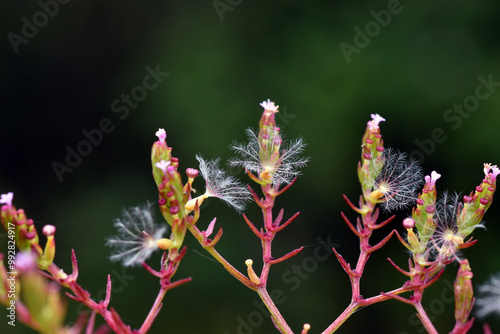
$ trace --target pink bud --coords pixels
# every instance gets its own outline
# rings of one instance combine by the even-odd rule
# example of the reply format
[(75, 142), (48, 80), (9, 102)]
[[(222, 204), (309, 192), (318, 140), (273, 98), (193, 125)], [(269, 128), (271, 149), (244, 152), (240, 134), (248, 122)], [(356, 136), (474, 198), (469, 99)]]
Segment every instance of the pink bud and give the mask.
[(186, 170), (186, 174), (188, 177), (193, 179), (197, 177), (199, 173), (200, 172), (196, 169), (192, 168), (187, 168)]
[(405, 218), (403, 221), (403, 227), (406, 229), (413, 229), (415, 225), (415, 221), (411, 218)]
[(166, 204), (166, 200), (164, 198), (160, 198), (158, 201), (158, 203), (161, 207), (162, 206)]
[(480, 199), (480, 204), (485, 206), (486, 205), (487, 205), (489, 201), (487, 200), (489, 199), (483, 198)]
[(28, 232), (26, 232), (25, 237), (25, 238), (29, 240), (33, 240), (36, 236), (36, 233), (32, 231)]
[(435, 212), (435, 208), (432, 206), (428, 207), (425, 208), (426, 213), (430, 214)]
[(53, 236), (55, 234), (56, 230), (55, 226), (51, 225), (45, 225), (42, 230), (42, 231), (45, 236)]

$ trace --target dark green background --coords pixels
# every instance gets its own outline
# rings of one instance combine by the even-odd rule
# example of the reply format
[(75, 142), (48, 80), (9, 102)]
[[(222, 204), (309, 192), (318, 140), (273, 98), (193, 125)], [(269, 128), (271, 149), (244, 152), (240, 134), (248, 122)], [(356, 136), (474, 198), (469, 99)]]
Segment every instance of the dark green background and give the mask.
[[(450, 122), (445, 119), (446, 111), (475, 93), (479, 76), (500, 82), (499, 5), (498, 1), (402, 1), (390, 19), (348, 63), (339, 46), (342, 42), (354, 45), (355, 26), (362, 30), (375, 18), (369, 12), (386, 10), (390, 1), (233, 1), (232, 10), (219, 15), (212, 1), (71, 1), (59, 7), (58, 12), (15, 52), (7, 34), (22, 35), (23, 17), (31, 22), (41, 7), (36, 1), (5, 1), (0, 4), (2, 38), (0, 108), (0, 193), (15, 192), (14, 205), (23, 207), (40, 228), (47, 223), (57, 226), (57, 264), (69, 272), (71, 248), (76, 252), (80, 266), (80, 284), (95, 296), (104, 290), (107, 273), (123, 275), (119, 264), (110, 264), (104, 240), (112, 234), (112, 220), (120, 215), (121, 208), (156, 200), (157, 195), (148, 158), (156, 129), (164, 127), (182, 169), (196, 166), (195, 153), (226, 159), (231, 156), (229, 143), (245, 140), (244, 128), (256, 126), (262, 110), (258, 103), (269, 98), (281, 106), (278, 121), (288, 138), (303, 137), (308, 143), (307, 154), (312, 159), (295, 186), (276, 202), (288, 218), (299, 209), (302, 215), (274, 241), (276, 257), (302, 245), (308, 246), (299, 256), (273, 267), (268, 288), (283, 290), (280, 308), (296, 333), (305, 321), (312, 324), (311, 333), (319, 333), (339, 315), (350, 300), (349, 280), (334, 257), (319, 262), (319, 268), (313, 268), (315, 248), (332, 246), (318, 241), (330, 238), (349, 262), (356, 262), (358, 245), (339, 215), (342, 210), (354, 221), (355, 216), (342, 199), (343, 192), (355, 202), (359, 194), (356, 170), (362, 135), (371, 113), (379, 113), (388, 120), (381, 125), (386, 145), (412, 152), (438, 128), (447, 137), (424, 156), (423, 167), (427, 175), (434, 169), (443, 175), (437, 189), (468, 193), (483, 180), (483, 162), (500, 163), (498, 136), (500, 101), (499, 87), (469, 115)], [(262, 323), (252, 302), (258, 299), (205, 255), (193, 237), (187, 237), (188, 252), (175, 278), (193, 277), (193, 281), (168, 293), (162, 310), (150, 333), (238, 333), (238, 318), (254, 320), (253, 333), (273, 333), (272, 323), (267, 318)], [(254, 258), (255, 268), (260, 270), (259, 243), (237, 213), (218, 201), (210, 199), (199, 222), (202, 228), (216, 215), (225, 232), (217, 248), (242, 272), (246, 258)], [(360, 310), (337, 333), (422, 333), (411, 306), (391, 301)], [(157, 293), (157, 280), (141, 269), (126, 269), (129, 279), (115, 285), (111, 303), (131, 327), (139, 327)], [(500, 210), (496, 199), (486, 216), (487, 230), (477, 230), (478, 244), (464, 252), (471, 262), (476, 286), (500, 270), (498, 242)], [(395, 238), (369, 261), (361, 287), (365, 297), (400, 286), (406, 280), (386, 262), (388, 256), (405, 268), (407, 254)], [(68, 145), (74, 149), (85, 138), (81, 131), (97, 128), (103, 118), (109, 118), (115, 127), (60, 183), (51, 166), (54, 161), (64, 163)], [(441, 281), (426, 291), (424, 302), (441, 334), (453, 328), (453, 303), (446, 302), (449, 291), (445, 281), (452, 282), (458, 267), (451, 264)], [(112, 102), (142, 83), (147, 67), (157, 67), (171, 74), (122, 120), (111, 108)], [(312, 265), (308, 278), (282, 281), (294, 266)], [(22, 325), (6, 328), (5, 319), (0, 321), (1, 333), (30, 333)], [(257, 225), (261, 222), (258, 209), (250, 207), (247, 214)], [(399, 228), (408, 212), (401, 212), (390, 228)], [(76, 318), (76, 304), (70, 303), (68, 322)], [(494, 331), (500, 329), (500, 322), (490, 317)], [(160, 256), (156, 254), (148, 263), (155, 266)], [(472, 332), (481, 333), (479, 320)], [(246, 182), (242, 172), (232, 171)], [(375, 235), (379, 240), (389, 229)]]

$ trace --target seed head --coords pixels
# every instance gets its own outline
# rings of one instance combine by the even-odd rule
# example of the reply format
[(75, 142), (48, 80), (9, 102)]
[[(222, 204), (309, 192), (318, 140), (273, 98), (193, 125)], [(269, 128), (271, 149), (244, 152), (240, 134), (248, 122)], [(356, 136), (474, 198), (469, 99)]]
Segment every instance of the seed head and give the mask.
[(476, 300), (476, 315), (482, 318), (487, 316), (491, 314), (495, 314), (500, 315), (500, 272), (496, 276), (492, 276), (489, 281), (479, 287), (479, 292), (480, 296)]
[(420, 167), (416, 161), (412, 160), (408, 161), (405, 153), (398, 152), (390, 148), (383, 151), (383, 165), (378, 175), (375, 179), (373, 186), (373, 190), (370, 197), (380, 201), (384, 209), (388, 211), (396, 209), (402, 209), (413, 204), (417, 198), (417, 192), (423, 183), (422, 172)]
[(199, 167), (200, 173), (206, 183), (206, 189), (204, 197), (215, 197), (222, 200), (239, 211), (244, 210), (246, 202), (250, 200), (251, 196), (246, 186), (243, 185), (239, 180), (234, 177), (229, 175), (219, 167), (219, 163), (220, 159), (218, 158), (214, 160), (206, 161), (200, 155), (196, 155), (196, 158), (199, 162)]
[(432, 244), (437, 252), (436, 259), (446, 260), (454, 256), (459, 261), (458, 253), (464, 243), (464, 239), (467, 235), (461, 233), (457, 225), (457, 215), (461, 206), (460, 201), (461, 197), (458, 193), (450, 194), (445, 191), (436, 204), (436, 209), (435, 220), (437, 224), (436, 229), (432, 237)]
[[(300, 175), (300, 169), (306, 166), (309, 159), (302, 155), (306, 145), (301, 137), (290, 142), (285, 142), (278, 136), (274, 136), (274, 140), (269, 140), (266, 138), (260, 138), (250, 129), (246, 130), (250, 142), (246, 145), (235, 143), (231, 147), (237, 156), (231, 159), (229, 162), (231, 166), (235, 166), (242, 167), (264, 179), (268, 180), (276, 186), (289, 183), (296, 177)], [(264, 141), (267, 144), (263, 145)]]
[(111, 261), (116, 262), (121, 261), (125, 267), (141, 265), (155, 250), (159, 248), (163, 249), (168, 248), (168, 239), (164, 239), (163, 235), (166, 231), (166, 226), (158, 227), (154, 222), (150, 203), (140, 207), (138, 206), (123, 210), (122, 217), (115, 219), (114, 225), (117, 230), (117, 235), (108, 239), (106, 245), (112, 249)]

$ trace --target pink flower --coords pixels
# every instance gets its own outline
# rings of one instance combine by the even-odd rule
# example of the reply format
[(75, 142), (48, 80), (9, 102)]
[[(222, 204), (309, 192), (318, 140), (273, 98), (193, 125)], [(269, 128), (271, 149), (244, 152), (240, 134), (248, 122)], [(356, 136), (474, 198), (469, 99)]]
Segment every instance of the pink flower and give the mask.
[(163, 171), (164, 174), (168, 173), (167, 172), (167, 167), (172, 163), (169, 161), (161, 160), (161, 161), (156, 163), (155, 166)]
[[(500, 170), (496, 165), (492, 165), (489, 163), (485, 163), (484, 166), (484, 170), (485, 176), (488, 180), (488, 177), (493, 184), (496, 180), (496, 177), (500, 174)], [(490, 172), (491, 170), (491, 174)]]
[(166, 135), (167, 137), (165, 130), (163, 128), (159, 128), (159, 129), (156, 133), (155, 135), (158, 137), (161, 144), (164, 145), (165, 143)]
[(369, 124), (367, 124), (370, 130), (370, 131), (374, 132), (378, 130), (379, 128), (379, 123), (382, 121), (386, 121), (385, 118), (382, 117), (378, 114), (371, 114), (372, 120), (367, 123)]
[(275, 103), (269, 100), (271, 99), (268, 99), (266, 103), (266, 101), (264, 101), (261, 103), (260, 104), (265, 110), (277, 112), (279, 107), (274, 104)]
[(430, 176), (425, 176), (425, 180), (428, 185), (431, 189), (434, 188), (435, 188), (435, 184), (437, 180), (441, 177), (441, 175), (435, 171), (432, 171)]
[(1, 194), (0, 199), (0, 204), (6, 204), (9, 208), (12, 207), (13, 193), (14, 192), (10, 192), (6, 194)]

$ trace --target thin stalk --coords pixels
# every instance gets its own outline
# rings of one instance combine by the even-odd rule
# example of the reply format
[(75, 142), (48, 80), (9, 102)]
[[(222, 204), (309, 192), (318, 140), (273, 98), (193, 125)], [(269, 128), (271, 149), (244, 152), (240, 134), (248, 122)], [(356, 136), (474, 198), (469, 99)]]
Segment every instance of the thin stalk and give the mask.
[(214, 246), (210, 246), (203, 243), (203, 237), (196, 228), (189, 224), (188, 223), (188, 228), (193, 235), (194, 235), (205, 250), (216, 260), (221, 264), (222, 264), (226, 271), (250, 289), (255, 290), (255, 286), (249, 278), (244, 275), (230, 264), (225, 258), (216, 251)]
[(168, 288), (161, 287), (159, 291), (155, 301), (151, 308), (151, 309), (139, 330), (138, 329), (138, 333), (147, 333), (155, 319), (162, 305), (162, 302), (165, 295), (168, 290)]
[(275, 325), (278, 327), (281, 333), (288, 334), (293, 334), (293, 332), (281, 314), (273, 301), (267, 291), (265, 286), (261, 286), (256, 290), (259, 296), (266, 306), (274, 320)]
[(422, 305), (420, 301), (414, 303), (414, 306), (418, 313), (419, 318), (421, 322), (429, 334), (438, 334), (438, 332), (433, 325)]

